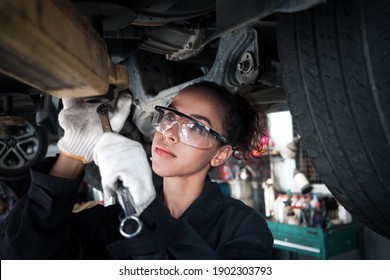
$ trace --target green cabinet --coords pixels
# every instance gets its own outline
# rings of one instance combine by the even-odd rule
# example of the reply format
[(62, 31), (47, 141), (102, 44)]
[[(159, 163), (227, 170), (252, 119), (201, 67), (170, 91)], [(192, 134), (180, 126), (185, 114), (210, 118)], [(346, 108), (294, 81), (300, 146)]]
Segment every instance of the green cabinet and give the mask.
[(286, 250), (292, 253), (296, 253), (308, 255), (322, 259), (329, 259), (329, 257), (353, 250), (358, 250), (360, 260), (365, 258), (364, 248), (363, 227), (361, 224), (355, 222), (348, 224), (336, 226), (324, 229), (298, 226), (280, 223), (271, 221), (267, 221), (270, 229), (274, 237), (274, 248), (279, 249)]

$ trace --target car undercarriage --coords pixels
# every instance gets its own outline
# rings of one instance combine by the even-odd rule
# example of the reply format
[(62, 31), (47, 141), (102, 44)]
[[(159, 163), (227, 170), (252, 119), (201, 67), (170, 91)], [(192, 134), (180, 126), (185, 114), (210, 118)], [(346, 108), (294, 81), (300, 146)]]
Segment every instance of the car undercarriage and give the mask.
[(166, 105), (180, 89), (202, 80), (212, 81), (225, 86), (235, 93), (244, 95), (264, 107), (267, 112), (290, 110), (302, 141), (321, 178), (338, 201), (358, 220), (385, 237), (390, 238), (390, 195), (390, 109), (390, 50), (390, 5), (385, 1), (331, 1), (311, 0), (289, 1), (250, 0), (238, 2), (233, 0), (201, 1), (163, 0), (135, 1), (80, 1), (6, 0), (0, 4), (0, 23), (2, 30), (0, 37), (0, 96), (4, 104), (1, 125), (2, 129), (0, 163), (1, 179), (12, 179), (42, 157), (42, 153), (26, 155), (25, 150), (36, 151), (38, 146), (47, 143), (36, 144), (39, 137), (34, 136), (29, 149), (14, 149), (16, 156), (9, 158), (10, 139), (18, 141), (11, 126), (21, 126), (19, 116), (24, 116), (32, 122), (43, 123), (53, 115), (51, 98), (82, 97), (91, 102), (111, 101), (122, 92), (130, 92), (133, 97), (133, 110), (129, 122), (134, 125), (144, 141), (148, 141), (153, 132), (150, 120), (155, 105)]

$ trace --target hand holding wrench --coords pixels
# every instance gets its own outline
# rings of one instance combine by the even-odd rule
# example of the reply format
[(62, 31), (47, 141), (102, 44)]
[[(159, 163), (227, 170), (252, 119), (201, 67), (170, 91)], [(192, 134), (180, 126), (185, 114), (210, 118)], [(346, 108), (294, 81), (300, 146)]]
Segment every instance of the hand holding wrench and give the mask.
[[(136, 214), (133, 205), (134, 205), (132, 197), (127, 188), (123, 186), (122, 182), (118, 179), (118, 188), (117, 192), (118, 198), (123, 208), (125, 214), (125, 218), (121, 222), (119, 229), (121, 234), (125, 237), (128, 238), (134, 237), (139, 234), (142, 229), (142, 222)], [(97, 112), (101, 122), (102, 126), (104, 132), (113, 132), (111, 127), (109, 118), (108, 114), (113, 111), (113, 107), (107, 103), (101, 103), (97, 108)], [(132, 233), (126, 233), (125, 228), (126, 223), (131, 220), (134, 220), (137, 224), (136, 230)]]

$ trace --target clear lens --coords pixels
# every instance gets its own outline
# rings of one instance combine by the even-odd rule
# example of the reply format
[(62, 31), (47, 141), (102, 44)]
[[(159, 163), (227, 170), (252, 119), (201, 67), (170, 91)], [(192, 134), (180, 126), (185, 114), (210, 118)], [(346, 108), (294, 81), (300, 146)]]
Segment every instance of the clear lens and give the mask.
[(166, 110), (160, 108), (156, 110), (152, 122), (155, 129), (159, 132), (163, 134), (170, 129), (175, 125), (179, 126), (178, 127), (179, 140), (184, 144), (194, 147), (199, 148), (210, 148), (214, 144), (216, 137), (208, 132), (206, 128), (200, 123), (187, 118), (183, 116), (179, 116), (172, 111)]

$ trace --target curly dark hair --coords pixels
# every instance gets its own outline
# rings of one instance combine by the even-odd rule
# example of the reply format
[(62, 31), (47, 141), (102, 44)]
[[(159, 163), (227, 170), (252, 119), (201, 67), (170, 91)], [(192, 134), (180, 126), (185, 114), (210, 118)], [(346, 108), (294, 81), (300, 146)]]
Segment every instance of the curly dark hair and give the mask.
[(226, 111), (225, 120), (223, 121), (224, 135), (226, 138), (228, 143), (232, 146), (234, 151), (233, 156), (237, 159), (248, 159), (252, 157), (255, 157), (253, 151), (257, 151), (259, 155), (268, 144), (268, 139), (269, 137), (267, 125), (267, 117), (263, 109), (258, 105), (251, 104), (249, 101), (239, 94), (234, 94), (224, 87), (215, 83), (207, 81), (203, 81), (189, 86), (186, 88), (201, 88), (210, 91), (223, 105)]

